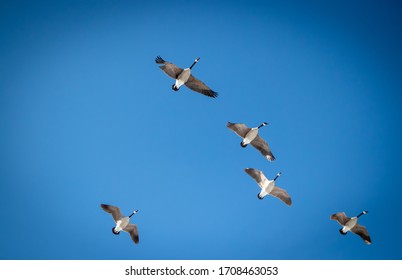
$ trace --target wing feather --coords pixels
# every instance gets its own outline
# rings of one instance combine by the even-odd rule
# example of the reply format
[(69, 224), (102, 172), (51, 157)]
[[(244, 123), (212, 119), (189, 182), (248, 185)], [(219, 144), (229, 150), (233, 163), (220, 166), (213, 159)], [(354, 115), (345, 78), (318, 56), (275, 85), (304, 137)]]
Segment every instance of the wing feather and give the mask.
[(266, 181), (267, 179), (263, 173), (262, 171), (252, 168), (244, 168), (245, 172), (255, 180), (259, 185), (261, 188), (261, 185), (260, 185), (264, 180)]
[(201, 81), (196, 78), (192, 75), (191, 74), (188, 80), (185, 84), (187, 87), (195, 91), (205, 95), (209, 97), (216, 98), (218, 95), (218, 93), (212, 90)]
[(233, 131), (239, 136), (243, 138), (245, 137), (247, 133), (252, 129), (248, 127), (244, 124), (238, 123), (234, 123), (228, 122), (227, 125), (227, 127)]
[(360, 236), (366, 244), (371, 244), (371, 239), (367, 230), (364, 226), (357, 224), (349, 231), (351, 231), (356, 234)]
[(172, 63), (168, 62), (164, 60), (159, 56), (156, 57), (155, 62), (158, 64), (164, 64), (161, 66), (159, 66), (167, 75), (174, 79), (176, 79), (181, 72), (183, 72), (183, 69), (178, 67)]
[(101, 208), (108, 213), (110, 213), (112, 216), (115, 222), (116, 222), (124, 217), (123, 216), (119, 208), (115, 206), (103, 204), (101, 204)]
[(289, 206), (293, 205), (292, 204), (292, 202), (290, 196), (287, 192), (287, 191), (277, 186), (274, 186), (273, 190), (268, 194), (275, 197), (276, 197), (282, 201)]
[(139, 236), (137, 226), (134, 224), (129, 224), (122, 230), (128, 232), (130, 234), (131, 238), (134, 242), (136, 244), (140, 243), (139, 242)]
[(258, 150), (259, 150), (262, 155), (267, 158), (271, 162), (275, 160), (275, 158), (271, 150), (266, 141), (262, 139), (258, 134), (256, 137), (250, 144)]
[(345, 212), (341, 212), (334, 214), (330, 216), (330, 219), (333, 220), (337, 220), (340, 225), (344, 226), (350, 219), (350, 218), (346, 216)]

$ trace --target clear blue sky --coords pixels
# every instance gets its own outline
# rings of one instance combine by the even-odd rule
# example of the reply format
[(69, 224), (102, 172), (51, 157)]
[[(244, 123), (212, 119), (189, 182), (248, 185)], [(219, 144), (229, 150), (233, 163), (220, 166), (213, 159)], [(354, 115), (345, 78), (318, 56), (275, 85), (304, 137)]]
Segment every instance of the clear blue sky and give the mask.
[[(398, 178), (402, 171), (402, 91), (401, 80), (402, 58), (402, 7), (394, 1), (280, 1), (126, 1), (3, 1), (0, 5), (0, 168), (1, 204), (0, 259), (342, 259), (402, 259), (401, 184)], [(220, 94), (217, 99), (208, 98), (183, 87), (177, 93), (171, 90), (172, 80), (163, 73), (153, 61), (157, 55), (182, 67), (189, 67), (196, 57), (202, 57), (192, 73)], [(242, 140), (226, 127), (227, 121), (256, 126), (265, 121), (270, 123), (259, 132), (270, 145), (277, 160), (271, 163), (250, 146), (243, 150), (238, 143)], [(288, 191), (293, 201), (291, 208), (272, 196), (257, 200), (258, 186), (243, 170), (247, 167), (261, 170), (271, 179), (281, 170), (277, 185)], [(127, 233), (112, 235), (113, 219), (99, 207), (101, 203), (119, 206), (125, 215), (138, 208), (140, 212), (133, 217), (140, 234), (140, 244), (135, 246)], [(352, 217), (362, 210), (370, 211), (358, 221), (369, 230), (373, 243), (368, 247), (356, 234), (340, 235), (338, 223), (329, 219), (330, 214), (342, 211)]]

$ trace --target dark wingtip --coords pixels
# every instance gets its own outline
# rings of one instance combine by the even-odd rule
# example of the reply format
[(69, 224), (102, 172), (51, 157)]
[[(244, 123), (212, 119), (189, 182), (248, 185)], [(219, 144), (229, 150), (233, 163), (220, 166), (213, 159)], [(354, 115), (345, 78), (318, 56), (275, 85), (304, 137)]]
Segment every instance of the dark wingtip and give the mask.
[(232, 123), (228, 121), (226, 125), (228, 127), (233, 124), (234, 123)]
[(218, 97), (218, 93), (212, 90), (207, 90), (203, 91), (203, 94), (209, 97), (214, 98)]
[(155, 60), (156, 63), (161, 64), (165, 63), (165, 61), (159, 56), (157, 56)]

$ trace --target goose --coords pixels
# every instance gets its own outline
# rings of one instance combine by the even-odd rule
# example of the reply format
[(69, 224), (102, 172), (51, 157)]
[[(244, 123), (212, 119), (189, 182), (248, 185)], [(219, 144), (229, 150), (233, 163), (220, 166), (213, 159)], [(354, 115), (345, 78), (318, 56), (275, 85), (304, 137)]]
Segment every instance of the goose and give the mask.
[(257, 127), (249, 128), (245, 124), (228, 122), (227, 127), (233, 131), (238, 135), (244, 139), (240, 142), (241, 147), (245, 148), (249, 143), (258, 150), (259, 150), (261, 154), (271, 162), (275, 160), (275, 158), (271, 151), (271, 150), (266, 141), (261, 138), (258, 133), (260, 128), (269, 124), (266, 121)]
[(281, 176), (281, 172), (279, 172), (273, 180), (271, 180), (267, 179), (263, 172), (253, 168), (245, 168), (245, 172), (253, 178), (254, 178), (258, 185), (260, 186), (261, 190), (257, 197), (262, 200), (266, 195), (270, 195), (276, 197), (282, 201), (289, 206), (291, 206), (292, 202), (290, 197), (288, 193), (283, 189), (275, 185), (276, 180)]
[(118, 235), (120, 234), (120, 231), (124, 231), (129, 233), (131, 237), (135, 244), (139, 244), (139, 238), (137, 226), (134, 224), (130, 224), (129, 222), (131, 217), (139, 211), (137, 210), (133, 211), (129, 216), (123, 216), (119, 208), (115, 206), (103, 204), (100, 204), (101, 208), (108, 213), (110, 213), (116, 223), (116, 226), (112, 228), (112, 230), (113, 234)]
[(200, 60), (200, 57), (196, 58), (192, 65), (188, 68), (183, 69), (178, 67), (172, 63), (168, 62), (164, 60), (158, 55), (154, 61), (158, 64), (164, 64), (161, 66), (159, 66), (167, 75), (176, 80), (175, 84), (172, 85), (172, 89), (177, 92), (183, 84), (192, 90), (213, 98), (216, 98), (218, 95), (218, 93), (212, 90), (201, 81), (196, 78), (191, 74), (191, 70), (194, 65)]
[(350, 218), (346, 216), (345, 212), (342, 212), (331, 215), (330, 218), (332, 220), (337, 220), (339, 224), (343, 226), (339, 231), (342, 235), (346, 235), (348, 231), (350, 231), (360, 236), (367, 245), (371, 244), (371, 239), (367, 230), (364, 226), (359, 225), (357, 222), (359, 217), (363, 215), (368, 213), (368, 211), (362, 211), (360, 214), (354, 217)]

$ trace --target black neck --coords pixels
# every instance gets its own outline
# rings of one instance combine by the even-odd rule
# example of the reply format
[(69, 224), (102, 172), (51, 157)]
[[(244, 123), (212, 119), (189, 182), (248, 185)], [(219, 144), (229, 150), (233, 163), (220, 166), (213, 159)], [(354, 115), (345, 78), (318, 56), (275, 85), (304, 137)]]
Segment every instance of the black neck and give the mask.
[(279, 178), (279, 175), (276, 175), (275, 179), (274, 177), (274, 181), (278, 180), (276, 179)]
[(260, 128), (264, 126), (266, 124), (262, 124), (257, 127)]
[[(358, 218), (364, 214), (366, 213), (362, 212), (358, 215), (357, 214), (357, 218)], [(367, 211), (366, 210), (366, 212), (367, 212)]]
[(191, 68), (198, 62), (199, 58), (197, 58), (189, 68), (189, 69), (193, 69)]

